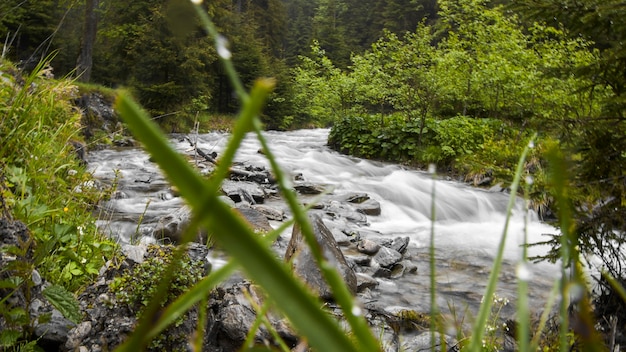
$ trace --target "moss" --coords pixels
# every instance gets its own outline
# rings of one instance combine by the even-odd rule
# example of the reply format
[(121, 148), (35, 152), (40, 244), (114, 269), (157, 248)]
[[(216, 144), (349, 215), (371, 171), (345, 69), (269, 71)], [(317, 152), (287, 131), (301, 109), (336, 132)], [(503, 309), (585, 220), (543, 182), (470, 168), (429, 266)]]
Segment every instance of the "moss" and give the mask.
[(430, 328), (430, 316), (427, 314), (421, 313), (414, 310), (407, 309), (403, 309), (391, 316), (386, 318), (389, 325), (393, 329), (398, 332), (403, 331), (421, 331), (426, 330)]
[[(120, 277), (115, 278), (111, 284), (110, 288), (118, 303), (126, 305), (135, 313), (140, 313), (147, 306), (149, 301), (154, 297), (159, 282), (157, 278), (163, 277), (166, 267), (171, 263), (174, 250), (174, 246), (166, 246), (152, 245), (148, 247), (147, 259), (143, 262), (134, 266), (132, 269), (128, 270)], [(204, 267), (202, 261), (193, 261), (186, 257), (181, 262), (177, 274), (172, 281), (168, 292), (161, 304), (164, 306), (168, 304), (195, 284), (201, 279), (204, 273)]]
[[(135, 265), (113, 280), (109, 287), (118, 305), (128, 308), (138, 319), (142, 315), (145, 309), (156, 294), (160, 278), (165, 274), (165, 270), (172, 261), (175, 248), (174, 246), (168, 246), (150, 245), (146, 255), (147, 259), (143, 262)], [(196, 284), (204, 275), (204, 263), (200, 261), (194, 261), (185, 255), (181, 261), (167, 293), (162, 301), (160, 306), (165, 307)], [(189, 336), (189, 331), (183, 326), (183, 322), (193, 322), (198, 309), (193, 309), (175, 322), (167, 329), (153, 340), (150, 346), (150, 350), (166, 350), (170, 351), (181, 346), (186, 346)]]

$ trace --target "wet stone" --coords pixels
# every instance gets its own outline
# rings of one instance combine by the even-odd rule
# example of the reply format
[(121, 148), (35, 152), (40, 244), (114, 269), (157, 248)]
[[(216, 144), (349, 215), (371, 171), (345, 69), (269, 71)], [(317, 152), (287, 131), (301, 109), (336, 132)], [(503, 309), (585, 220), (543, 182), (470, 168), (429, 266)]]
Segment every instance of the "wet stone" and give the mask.
[(365, 193), (347, 193), (349, 194), (342, 195), (337, 197), (337, 200), (342, 202), (355, 203), (362, 203), (370, 199), (369, 195)]
[(375, 216), (377, 216), (381, 214), (381, 204), (377, 201), (373, 199), (368, 199), (362, 203), (358, 204), (355, 205), (357, 211), (366, 215)]
[(313, 195), (320, 194), (325, 191), (325, 187), (322, 185), (317, 184), (309, 182), (298, 182), (294, 183), (294, 189), (300, 193), (301, 194)]
[(228, 180), (224, 180), (222, 184), (222, 191), (231, 199), (236, 203), (243, 201), (250, 202), (250, 199), (245, 198), (250, 198), (256, 203), (263, 203), (266, 195), (264, 191), (261, 186), (257, 184), (252, 182), (244, 181), (239, 182)]
[(387, 247), (381, 247), (378, 252), (374, 255), (373, 260), (377, 262), (380, 266), (384, 268), (388, 268), (402, 260), (402, 254), (394, 250)]
[(369, 275), (362, 273), (356, 273), (357, 283), (357, 292), (362, 292), (367, 289), (372, 289), (378, 286), (379, 282), (374, 278)]
[[(431, 332), (425, 332), (415, 337), (407, 340), (402, 344), (401, 350), (417, 352), (425, 352), (432, 351), (433, 344), (431, 338), (433, 337)], [(445, 351), (459, 351), (458, 340), (446, 335), (442, 336), (439, 332), (434, 332), (434, 351), (440, 352)], [(445, 345), (441, 343), (445, 340)]]
[[(303, 279), (306, 284), (323, 299), (328, 300), (332, 300), (332, 291), (326, 282), (323, 278), (317, 263), (306, 242), (299, 226), (294, 226), (290, 242), (285, 253), (285, 261), (291, 262), (294, 273)], [(334, 238), (330, 230), (325, 226), (323, 221), (319, 215), (313, 214), (310, 218), (316, 240), (319, 244), (323, 255), (331, 264), (335, 265), (340, 274), (346, 283), (352, 294), (356, 293), (357, 287), (357, 282), (354, 270), (349, 265)]]
[(390, 278), (392, 274), (392, 272), (390, 269), (379, 266), (374, 266), (374, 270), (372, 275), (375, 277), (388, 278)]
[(285, 215), (284, 211), (269, 206), (256, 204), (250, 207), (260, 212), (265, 215), (268, 220), (273, 220), (280, 221), (284, 220), (285, 216)]
[(346, 234), (342, 231), (338, 229), (334, 228), (331, 228), (331, 232), (335, 240), (339, 246), (349, 246), (355, 238), (354, 236), (350, 236)]
[(402, 254), (404, 254), (406, 251), (408, 247), (410, 240), (411, 239), (407, 236), (408, 237), (398, 237), (394, 238), (392, 242), (388, 245), (385, 246), (396, 251)]
[(371, 257), (367, 255), (360, 255), (356, 256), (352, 255), (346, 255), (346, 259), (354, 263), (359, 266), (370, 266), (371, 261)]
[(402, 261), (398, 263), (393, 265), (391, 269), (391, 273), (390, 278), (395, 279), (399, 278), (407, 274), (416, 274), (418, 269), (417, 265), (408, 260), (402, 260)]
[(254, 231), (263, 232), (269, 232), (273, 230), (266, 216), (261, 212), (253, 208), (247, 207), (242, 207), (238, 208), (233, 208), (250, 226)]
[(357, 250), (362, 253), (365, 254), (370, 255), (374, 255), (380, 250), (381, 246), (375, 242), (371, 240), (367, 239), (362, 239), (357, 245)]

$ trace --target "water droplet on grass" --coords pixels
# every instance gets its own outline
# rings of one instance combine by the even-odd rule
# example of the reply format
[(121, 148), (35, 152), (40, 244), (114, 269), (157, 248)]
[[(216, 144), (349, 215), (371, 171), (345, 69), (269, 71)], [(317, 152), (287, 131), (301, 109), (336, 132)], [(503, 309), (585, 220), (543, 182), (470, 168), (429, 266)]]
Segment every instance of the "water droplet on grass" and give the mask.
[(522, 281), (528, 282), (532, 277), (532, 273), (527, 263), (518, 263), (517, 267), (516, 268), (516, 275), (519, 280)]
[(229, 44), (227, 39), (223, 36), (219, 35), (216, 40), (216, 46), (217, 52), (219, 56), (226, 60), (229, 60), (232, 56), (232, 54), (228, 47)]
[(531, 176), (529, 175), (525, 177), (525, 181), (528, 185), (532, 185), (534, 181), (534, 178)]

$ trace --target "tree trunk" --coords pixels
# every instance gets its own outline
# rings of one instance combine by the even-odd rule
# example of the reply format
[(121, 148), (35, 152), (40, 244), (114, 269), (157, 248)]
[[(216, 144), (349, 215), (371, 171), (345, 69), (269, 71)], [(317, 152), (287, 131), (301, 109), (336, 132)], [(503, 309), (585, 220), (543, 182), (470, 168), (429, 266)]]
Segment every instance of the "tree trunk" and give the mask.
[(85, 18), (80, 53), (77, 60), (76, 68), (77, 80), (83, 82), (89, 82), (93, 64), (93, 47), (96, 39), (97, 29), (97, 14), (96, 9), (98, 8), (100, 0), (85, 0)]

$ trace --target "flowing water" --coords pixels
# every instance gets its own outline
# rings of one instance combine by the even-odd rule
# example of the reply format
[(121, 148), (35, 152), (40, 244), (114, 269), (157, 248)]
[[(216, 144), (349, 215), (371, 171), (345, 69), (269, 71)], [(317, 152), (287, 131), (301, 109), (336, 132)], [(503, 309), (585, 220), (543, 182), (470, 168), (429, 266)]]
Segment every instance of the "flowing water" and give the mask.
[[(469, 187), (461, 183), (442, 180), (434, 181), (428, 173), (393, 164), (380, 163), (342, 155), (328, 149), (325, 145), (328, 133), (326, 128), (288, 132), (265, 132), (270, 147), (284, 170), (292, 175), (301, 174), (307, 181), (331, 186), (335, 194), (354, 192), (364, 192), (381, 203), (382, 215), (367, 217), (371, 228), (389, 237), (407, 236), (411, 238), (410, 255), (420, 271), (415, 275), (407, 275), (395, 280), (380, 280), (379, 288), (371, 298), (389, 306), (407, 307), (428, 312), (429, 282), (428, 246), (431, 230), (431, 196), (434, 188), (436, 196), (435, 242), (436, 246), (438, 303), (445, 311), (475, 309), (482, 297), (495, 253), (502, 235), (509, 196), (502, 192), (492, 192)], [(118, 196), (107, 204), (109, 211), (101, 215), (100, 226), (122, 242), (150, 233), (155, 221), (182, 205), (182, 200), (171, 195), (167, 184), (147, 155), (138, 148), (98, 150), (90, 154), (89, 162), (95, 176), (105, 182), (118, 182)], [(517, 204), (509, 226), (505, 255), (506, 259), (498, 288), (498, 295), (513, 300), (516, 295), (515, 263), (520, 255), (519, 245), (526, 234), (530, 243), (545, 240), (544, 234), (557, 232), (554, 228), (542, 223), (531, 215), (527, 222), (521, 199)], [(531, 266), (531, 301), (535, 308), (539, 308), (547, 295), (558, 270), (549, 263)], [(237, 160), (270, 167), (264, 155), (258, 152), (261, 146), (251, 134), (244, 141), (237, 155)], [(221, 132), (198, 135), (198, 147), (205, 152), (221, 152), (229, 137)], [(189, 150), (189, 142), (172, 139), (175, 148), (181, 151)], [(537, 247), (531, 250), (531, 255), (545, 252), (547, 248)]]

